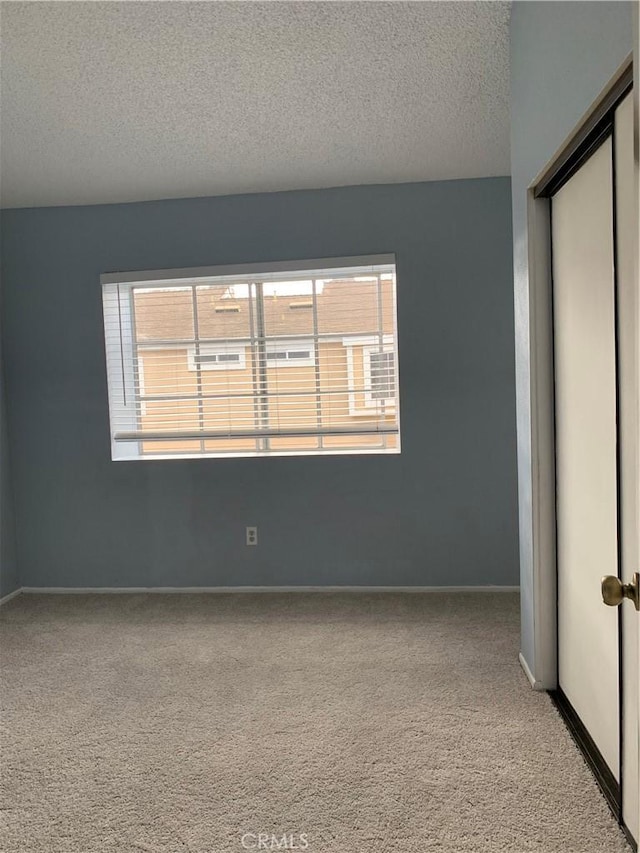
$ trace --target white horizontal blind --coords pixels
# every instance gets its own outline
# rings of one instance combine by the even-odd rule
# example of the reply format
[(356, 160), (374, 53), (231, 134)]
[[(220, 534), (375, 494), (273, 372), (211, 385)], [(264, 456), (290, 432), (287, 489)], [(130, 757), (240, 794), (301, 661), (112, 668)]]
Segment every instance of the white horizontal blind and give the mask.
[(293, 265), (264, 269), (187, 270), (104, 275), (102, 281), (113, 459), (177, 456), (267, 455), (273, 454), (399, 452), (399, 419), (395, 268), (392, 256), (372, 259)]

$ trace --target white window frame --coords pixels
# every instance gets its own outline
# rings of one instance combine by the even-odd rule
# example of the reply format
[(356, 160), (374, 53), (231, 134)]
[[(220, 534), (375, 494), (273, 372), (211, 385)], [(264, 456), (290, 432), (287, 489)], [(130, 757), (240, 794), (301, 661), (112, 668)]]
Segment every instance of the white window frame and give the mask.
[[(200, 362), (200, 368), (202, 371), (215, 370), (246, 370), (246, 347), (243, 343), (236, 347), (224, 344), (199, 344), (198, 347), (200, 356), (218, 355), (234, 355), (238, 354), (240, 357), (238, 361), (224, 362)], [(197, 370), (196, 359), (196, 345), (192, 345), (187, 346), (187, 361), (189, 371), (195, 372)]]
[[(394, 254), (378, 255), (197, 268), (109, 273), (100, 275), (103, 295), (112, 455), (112, 460), (134, 460), (278, 456), (400, 454), (400, 417), (395, 405), (389, 412), (395, 419), (393, 424), (381, 421), (375, 425), (321, 424), (309, 434), (319, 438), (319, 447), (315, 449), (278, 450), (269, 446), (270, 439), (285, 435), (295, 437), (307, 435), (303, 428), (280, 432), (279, 425), (250, 432), (256, 439), (256, 451), (206, 451), (204, 445), (211, 437), (224, 437), (220, 432), (210, 435), (201, 428), (170, 435), (177, 441), (197, 439), (201, 441), (201, 452), (161, 452), (157, 454), (142, 452), (142, 443), (146, 441), (166, 441), (163, 429), (146, 435), (139, 429), (136, 411), (137, 399), (134, 395), (135, 378), (135, 322), (132, 314), (133, 302), (131, 296), (138, 288), (163, 288), (195, 289), (207, 278), (223, 278), (230, 282), (244, 283), (253, 281), (256, 289), (271, 282), (281, 282), (283, 278), (313, 280), (366, 277), (376, 273), (383, 277), (395, 274), (396, 260)], [(347, 367), (354, 361), (349, 341), (364, 336), (318, 335), (314, 313), (314, 337), (297, 338), (294, 345), (288, 343), (287, 350), (314, 351), (309, 359), (285, 359), (272, 366), (315, 366), (319, 339), (343, 342), (347, 349)], [(194, 353), (211, 345), (220, 347), (222, 352), (238, 352), (230, 339), (217, 343), (205, 340), (200, 343), (197, 334), (195, 340), (159, 342), (144, 349), (183, 348)], [(323, 436), (348, 435), (377, 434), (382, 442), (372, 447), (358, 445), (331, 447), (323, 446)], [(190, 358), (196, 370), (217, 369), (240, 369), (241, 362), (195, 366), (195, 360)], [(351, 405), (353, 395), (349, 394), (349, 416), (363, 414), (371, 416), (379, 412), (379, 405), (366, 410)], [(273, 350), (280, 350), (288, 335), (280, 339), (267, 339), (267, 346)], [(385, 341), (394, 344), (397, 306), (394, 300), (394, 334), (384, 335)], [(382, 335), (377, 332), (368, 337), (372, 345), (378, 343)], [(398, 394), (398, 360), (396, 356), (396, 399)], [(395, 435), (395, 441), (389, 447), (386, 435)], [(120, 341), (115, 340), (113, 330), (119, 327)], [(352, 389), (353, 370), (347, 378)], [(238, 432), (237, 437), (244, 438), (244, 433)]]

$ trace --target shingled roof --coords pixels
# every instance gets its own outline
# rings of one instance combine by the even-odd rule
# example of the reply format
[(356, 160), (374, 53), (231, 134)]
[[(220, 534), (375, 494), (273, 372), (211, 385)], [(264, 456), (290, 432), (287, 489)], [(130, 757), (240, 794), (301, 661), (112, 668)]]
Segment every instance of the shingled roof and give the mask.
[[(194, 338), (194, 314), (197, 314), (199, 338), (245, 338), (251, 335), (251, 319), (248, 298), (241, 298), (222, 285), (198, 287), (195, 313), (191, 289), (139, 290), (135, 292), (135, 315), (136, 337), (139, 342)], [(318, 332), (342, 335), (376, 331), (378, 326), (377, 285), (375, 281), (334, 280), (326, 283), (317, 296)], [(311, 294), (288, 296), (264, 296), (264, 328), (269, 336), (313, 334), (313, 306)], [(388, 335), (394, 331), (392, 287), (391, 281), (382, 281), (383, 329)], [(255, 305), (253, 307), (255, 328)]]

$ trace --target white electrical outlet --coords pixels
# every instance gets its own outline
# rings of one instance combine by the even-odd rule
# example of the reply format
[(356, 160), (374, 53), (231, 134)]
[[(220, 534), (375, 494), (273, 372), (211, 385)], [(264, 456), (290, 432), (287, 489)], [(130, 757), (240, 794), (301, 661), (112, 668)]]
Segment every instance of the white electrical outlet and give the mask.
[(258, 531), (257, 527), (249, 527), (249, 525), (246, 529), (246, 544), (249, 546), (257, 546), (258, 542)]

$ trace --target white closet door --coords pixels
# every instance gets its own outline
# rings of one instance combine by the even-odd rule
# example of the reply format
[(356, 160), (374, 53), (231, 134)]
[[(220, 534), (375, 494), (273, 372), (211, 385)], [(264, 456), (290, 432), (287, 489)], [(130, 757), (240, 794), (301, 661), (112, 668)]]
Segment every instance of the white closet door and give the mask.
[[(621, 464), (621, 558), (623, 580), (627, 583), (640, 568), (640, 356), (639, 348), (640, 300), (636, 258), (638, 233), (637, 178), (634, 162), (633, 139), (633, 97), (630, 93), (617, 109), (615, 117), (616, 241), (618, 300), (618, 327), (620, 415), (619, 423)], [(622, 781), (623, 819), (636, 839), (640, 830), (639, 753), (640, 749), (639, 717), (640, 697), (639, 671), (640, 614), (626, 601), (619, 607), (622, 623), (623, 703), (622, 714), (623, 730)]]
[(619, 781), (619, 705), (618, 608), (603, 607), (599, 581), (605, 574), (618, 575), (616, 417), (616, 375), (612, 141), (609, 137), (552, 198), (552, 221), (556, 411), (556, 449), (559, 684), (588, 731), (615, 778)]

